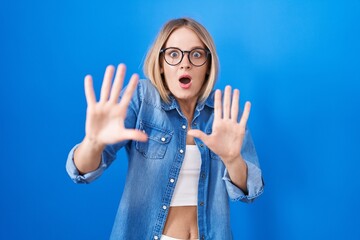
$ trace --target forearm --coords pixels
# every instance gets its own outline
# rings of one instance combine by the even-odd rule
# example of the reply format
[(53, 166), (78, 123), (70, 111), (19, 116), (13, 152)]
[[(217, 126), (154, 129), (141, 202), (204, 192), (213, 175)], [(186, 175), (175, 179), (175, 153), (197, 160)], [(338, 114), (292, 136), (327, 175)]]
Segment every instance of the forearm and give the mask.
[(97, 143), (85, 137), (76, 150), (75, 149), (74, 156), (74, 163), (80, 174), (84, 174), (95, 170), (99, 167), (101, 160), (101, 156), (103, 151), (105, 147), (104, 145), (97, 144)]
[(233, 159), (225, 162), (225, 166), (227, 170), (230, 177), (232, 183), (238, 187), (246, 194), (248, 193), (247, 184), (247, 165), (241, 155)]

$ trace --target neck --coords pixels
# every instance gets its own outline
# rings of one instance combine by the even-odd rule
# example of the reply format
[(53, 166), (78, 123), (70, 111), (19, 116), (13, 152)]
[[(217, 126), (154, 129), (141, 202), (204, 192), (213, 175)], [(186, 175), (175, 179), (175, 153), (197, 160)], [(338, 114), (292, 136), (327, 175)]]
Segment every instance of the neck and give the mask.
[(193, 118), (194, 113), (196, 105), (196, 100), (179, 100), (178, 98), (178, 101), (180, 108), (182, 112), (186, 117), (188, 121), (188, 124), (190, 124)]

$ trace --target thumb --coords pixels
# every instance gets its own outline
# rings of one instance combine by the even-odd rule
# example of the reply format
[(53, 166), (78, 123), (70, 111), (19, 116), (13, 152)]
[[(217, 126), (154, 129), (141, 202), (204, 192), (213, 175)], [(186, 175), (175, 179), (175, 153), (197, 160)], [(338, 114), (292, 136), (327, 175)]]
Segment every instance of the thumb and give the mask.
[(132, 140), (138, 141), (145, 142), (149, 139), (148, 138), (147, 134), (146, 134), (139, 130), (127, 129), (126, 129), (123, 134), (122, 136), (127, 139)]
[(205, 143), (208, 137), (208, 135), (203, 132), (203, 131), (195, 129), (190, 129), (188, 132), (189, 135), (199, 139), (203, 142)]

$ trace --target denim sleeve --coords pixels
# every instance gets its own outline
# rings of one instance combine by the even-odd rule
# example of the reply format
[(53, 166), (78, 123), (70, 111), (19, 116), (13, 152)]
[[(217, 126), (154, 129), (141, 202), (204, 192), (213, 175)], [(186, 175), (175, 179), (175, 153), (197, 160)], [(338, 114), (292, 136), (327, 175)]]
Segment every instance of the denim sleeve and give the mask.
[(244, 140), (242, 148), (241, 153), (247, 165), (247, 184), (248, 194), (246, 195), (242, 190), (232, 183), (229, 175), (227, 170), (225, 168), (223, 179), (225, 183), (230, 199), (234, 201), (240, 201), (250, 203), (254, 201), (258, 196), (262, 194), (264, 186), (262, 175), (256, 152), (249, 130), (246, 130), (246, 134)]
[(87, 184), (93, 181), (102, 175), (102, 174), (107, 167), (113, 162), (116, 157), (116, 150), (115, 145), (110, 145), (106, 146), (106, 147), (102, 153), (100, 166), (95, 170), (91, 172), (84, 174), (80, 174), (74, 163), (74, 152), (78, 146), (80, 144), (78, 144), (73, 147), (69, 153), (66, 164), (66, 168), (67, 172), (72, 180), (76, 183), (80, 183), (79, 184), (83, 183)]

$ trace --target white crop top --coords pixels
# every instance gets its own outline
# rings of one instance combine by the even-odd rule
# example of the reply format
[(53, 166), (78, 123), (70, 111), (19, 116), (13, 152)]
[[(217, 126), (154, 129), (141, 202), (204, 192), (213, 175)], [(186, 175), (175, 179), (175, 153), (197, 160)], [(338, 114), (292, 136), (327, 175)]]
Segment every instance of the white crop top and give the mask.
[(177, 182), (175, 187), (170, 206), (197, 206), (198, 190), (198, 184), (200, 172), (201, 164), (201, 155), (199, 150), (196, 145), (186, 145), (186, 149), (184, 158)]

